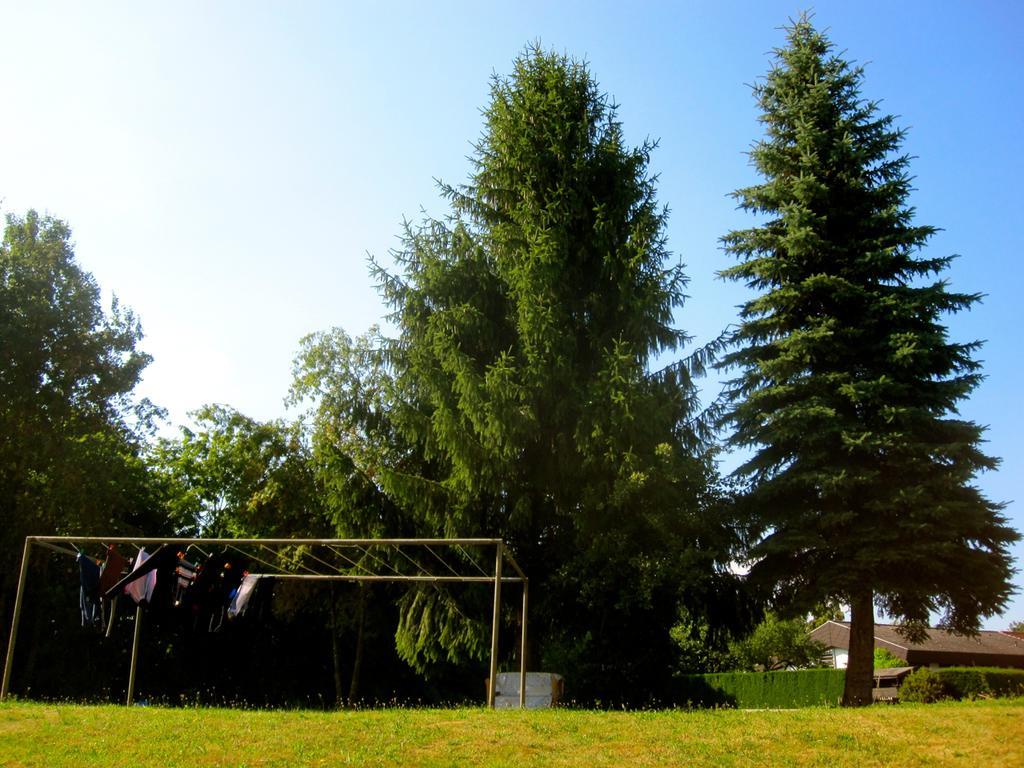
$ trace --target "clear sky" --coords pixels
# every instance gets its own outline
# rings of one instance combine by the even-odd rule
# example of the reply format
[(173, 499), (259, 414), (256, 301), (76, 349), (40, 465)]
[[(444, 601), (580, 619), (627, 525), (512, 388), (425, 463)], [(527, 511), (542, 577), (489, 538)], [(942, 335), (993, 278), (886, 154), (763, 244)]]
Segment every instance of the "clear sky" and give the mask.
[[(748, 85), (767, 72), (771, 49), (784, 43), (780, 26), (808, 6), (781, 2), (552, 2), (264, 3), (260, 2), (90, 3), (0, 0), (0, 199), (3, 212), (45, 211), (70, 222), (82, 266), (141, 317), (152, 362), (141, 392), (167, 408), (176, 424), (204, 402), (223, 402), (261, 420), (286, 415), (283, 403), (300, 337), (336, 325), (356, 335), (380, 319), (383, 309), (366, 271), (366, 253), (384, 256), (395, 245), (402, 218), (445, 214), (434, 180), (463, 181), (493, 73), (502, 73), (530, 40), (587, 60), (603, 89), (617, 99), (628, 139), (660, 138), (651, 169), (660, 175), (660, 199), (670, 207), (669, 246), (688, 266), (690, 299), (677, 322), (704, 343), (732, 322), (744, 291), (714, 278), (728, 262), (717, 241), (727, 230), (752, 223), (727, 195), (756, 179), (744, 153), (760, 131)], [(989, 452), (1004, 459), (1002, 468), (979, 479), (991, 499), (1018, 500), (1024, 472), (1021, 323), (1024, 281), (1016, 265), (1024, 243), (1018, 185), (1024, 176), (1020, 139), (1024, 131), (1024, 5), (990, 0), (907, 2), (816, 3), (815, 20), (851, 58), (868, 66), (864, 93), (907, 126), (919, 222), (942, 227), (929, 252), (962, 255), (948, 275), (954, 289), (987, 294), (983, 304), (949, 322), (956, 340), (984, 339), (985, 381), (961, 412), (988, 427)], [(1004, 618), (987, 622), (994, 629), (1024, 618), (1024, 599), (1019, 595)], [(1006, 512), (1024, 529), (1024, 505), (1012, 502)]]

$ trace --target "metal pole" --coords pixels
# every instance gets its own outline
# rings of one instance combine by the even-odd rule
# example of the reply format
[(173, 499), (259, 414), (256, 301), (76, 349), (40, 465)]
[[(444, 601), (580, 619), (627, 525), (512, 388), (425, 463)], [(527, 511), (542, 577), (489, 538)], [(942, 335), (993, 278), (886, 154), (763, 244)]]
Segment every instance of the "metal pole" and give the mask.
[(130, 671), (126, 703), (129, 707), (133, 704), (135, 687), (138, 649), (141, 628), (142, 608), (141, 602), (137, 607), (133, 640)]
[(503, 556), (503, 542), (499, 541), (496, 546), (496, 558), (494, 582), (494, 601), (492, 623), (491, 652), (487, 707), (494, 709), (495, 704), (498, 648), (498, 638), (500, 611), (501, 588)]
[(523, 583), (522, 606), (521, 629), (520, 678), (520, 708), (525, 710), (526, 706), (527, 651), (527, 627), (528, 605), (528, 580), (524, 579)]
[(10, 634), (7, 649), (2, 684), (0, 688), (0, 702), (7, 697), (12, 670), (15, 643), (20, 617), (27, 572), (32, 541), (30, 537), (26, 537), (24, 546)]

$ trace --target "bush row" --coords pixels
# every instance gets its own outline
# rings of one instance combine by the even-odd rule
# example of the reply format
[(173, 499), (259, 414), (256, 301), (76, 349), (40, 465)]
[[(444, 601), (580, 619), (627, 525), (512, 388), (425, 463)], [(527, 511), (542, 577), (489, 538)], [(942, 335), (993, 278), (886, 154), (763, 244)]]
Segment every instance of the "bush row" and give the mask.
[[(836, 704), (841, 700), (845, 674), (843, 670), (814, 669), (810, 670), (766, 672), (761, 673), (741, 672), (686, 676), (680, 679), (675, 700), (683, 705), (697, 707), (786, 708)], [(951, 667), (933, 670), (921, 669), (908, 676), (899, 689), (899, 701), (928, 702), (944, 699), (973, 699), (981, 697), (1024, 696), (1024, 670), (976, 667)]]
[(793, 671), (759, 672), (739, 672), (684, 676), (681, 680), (676, 699), (682, 704), (694, 707), (787, 708), (837, 704), (842, 696), (845, 674), (843, 670), (824, 669)]
[(1024, 670), (980, 667), (950, 667), (932, 670), (928, 669), (919, 669), (905, 679), (899, 690), (899, 700), (906, 702), (930, 702), (948, 698), (957, 699), (987, 697), (1018, 696), (1024, 695)]

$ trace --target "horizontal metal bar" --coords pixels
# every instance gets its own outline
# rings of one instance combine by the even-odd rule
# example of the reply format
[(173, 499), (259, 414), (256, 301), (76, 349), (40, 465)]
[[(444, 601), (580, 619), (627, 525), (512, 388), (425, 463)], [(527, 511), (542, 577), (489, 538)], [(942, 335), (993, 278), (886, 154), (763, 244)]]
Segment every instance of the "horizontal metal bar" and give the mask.
[[(365, 581), (382, 582), (449, 582), (494, 583), (494, 576), (430, 576), (398, 575), (324, 574), (250, 573), (252, 575), (270, 579), (315, 580)], [(504, 583), (518, 583), (524, 580), (518, 576), (502, 576), (500, 580)]]
[[(244, 539), (189, 537), (162, 537), (58, 536), (27, 536), (25, 541), (68, 554), (73, 553), (56, 545), (60, 543), (88, 544), (181, 545), (228, 546), (232, 547), (265, 545), (269, 547), (302, 546), (357, 546), (364, 547), (376, 545), (387, 546), (495, 546), (501, 543), (502, 539), (468, 538), (438, 539), (417, 539), (413, 538), (391, 539), (320, 539), (250, 538)], [(387, 575), (368, 574), (364, 575), (340, 573), (332, 574), (310, 574), (279, 573), (275, 574), (262, 574), (269, 578), (388, 582), (477, 583), (494, 583), (494, 576), (483, 575), (479, 576)], [(510, 554), (505, 549), (504, 554), (519, 576), (501, 576), (502, 583), (521, 583), (528, 579)]]
[(371, 545), (436, 546), (450, 545), (475, 546), (497, 545), (503, 539), (491, 538), (453, 538), (449, 539), (429, 538), (359, 539), (330, 539), (242, 538), (164, 537), (58, 536), (27, 536), (26, 540), (34, 542), (101, 543), (148, 544), (205, 544), (213, 546), (220, 545), (255, 545), (262, 544), (278, 546), (325, 545), (343, 546), (348, 545), (367, 546)]

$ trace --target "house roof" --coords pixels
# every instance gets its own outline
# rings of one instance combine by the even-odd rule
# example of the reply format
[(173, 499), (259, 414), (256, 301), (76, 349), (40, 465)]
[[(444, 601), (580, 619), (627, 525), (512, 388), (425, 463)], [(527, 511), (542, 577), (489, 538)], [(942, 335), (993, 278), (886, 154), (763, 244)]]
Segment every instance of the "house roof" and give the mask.
[(874, 670), (873, 675), (876, 680), (887, 679), (898, 679), (904, 677), (913, 671), (913, 667), (896, 667), (892, 668), (883, 668)]
[[(898, 634), (897, 625), (885, 624), (875, 624), (874, 629), (875, 648), (884, 648), (913, 665), (935, 664), (999, 665), (1024, 666), (1024, 638), (1005, 632), (982, 630), (975, 636), (960, 636), (943, 629), (928, 628), (928, 638), (920, 643), (912, 643)], [(849, 622), (829, 621), (809, 633), (812, 638), (830, 647), (849, 648)]]

